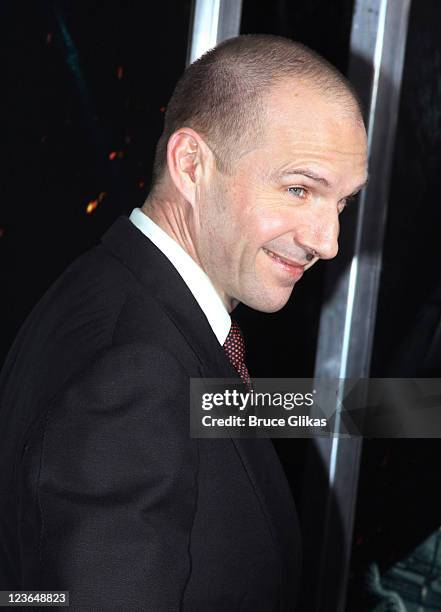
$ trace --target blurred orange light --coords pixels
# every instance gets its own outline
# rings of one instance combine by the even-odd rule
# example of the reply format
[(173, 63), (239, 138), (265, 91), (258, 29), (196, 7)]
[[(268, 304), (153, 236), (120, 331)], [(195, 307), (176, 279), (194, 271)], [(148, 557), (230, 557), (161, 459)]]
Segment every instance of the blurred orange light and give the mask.
[(90, 214), (97, 208), (98, 204), (98, 200), (93, 200), (89, 202), (86, 209), (87, 214)]
[(107, 193), (103, 191), (104, 192), (100, 192), (97, 198), (88, 202), (86, 209), (86, 213), (89, 214), (93, 213), (99, 204), (103, 201), (107, 194)]

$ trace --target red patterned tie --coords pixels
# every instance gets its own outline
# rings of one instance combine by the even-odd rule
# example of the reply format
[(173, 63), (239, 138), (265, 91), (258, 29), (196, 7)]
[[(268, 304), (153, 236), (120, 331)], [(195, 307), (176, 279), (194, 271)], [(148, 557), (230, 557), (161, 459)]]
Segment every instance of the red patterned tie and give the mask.
[(245, 362), (245, 345), (242, 333), (236, 321), (232, 320), (231, 328), (223, 346), (226, 353), (231, 363), (247, 386), (249, 389), (251, 386), (250, 377)]

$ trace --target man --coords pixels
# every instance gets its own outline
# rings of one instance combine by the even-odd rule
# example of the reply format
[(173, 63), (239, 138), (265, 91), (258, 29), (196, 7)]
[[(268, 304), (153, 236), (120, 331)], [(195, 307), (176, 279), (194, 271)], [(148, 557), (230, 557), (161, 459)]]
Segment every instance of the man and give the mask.
[(189, 378), (248, 376), (240, 353), (231, 354), (231, 345), (243, 342), (230, 314), (239, 302), (268, 313), (284, 307), (297, 281), (316, 261), (336, 256), (340, 211), (366, 180), (366, 136), (357, 102), (345, 78), (312, 51), (283, 38), (255, 35), (228, 40), (190, 66), (181, 78), (167, 108), (164, 131), (157, 148), (153, 187), (143, 207), (116, 221), (97, 247), (74, 262), (41, 300), (24, 325), (6, 361), (1, 381), (1, 486), (2, 504), (0, 529), (1, 589), (69, 590), (72, 609), (173, 611), (294, 610), (300, 578), (301, 548), (295, 508), (280, 464), (269, 440), (191, 439), (189, 433)]

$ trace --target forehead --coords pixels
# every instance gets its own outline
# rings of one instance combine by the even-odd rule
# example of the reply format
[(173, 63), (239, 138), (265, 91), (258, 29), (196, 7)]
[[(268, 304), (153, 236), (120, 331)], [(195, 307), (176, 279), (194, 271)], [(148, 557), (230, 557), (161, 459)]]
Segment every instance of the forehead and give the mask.
[(264, 133), (261, 149), (271, 167), (283, 166), (292, 163), (311, 163), (320, 165), (332, 172), (363, 174), (366, 166), (366, 135), (364, 127), (351, 104), (336, 98), (330, 93), (323, 93), (304, 83), (284, 82), (273, 89), (266, 99), (263, 125)]

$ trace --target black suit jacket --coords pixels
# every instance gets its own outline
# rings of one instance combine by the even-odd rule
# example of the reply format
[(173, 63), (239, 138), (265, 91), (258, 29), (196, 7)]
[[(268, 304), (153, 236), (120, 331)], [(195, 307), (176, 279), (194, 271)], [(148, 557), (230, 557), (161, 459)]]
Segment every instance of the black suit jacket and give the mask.
[(286, 479), (270, 439), (191, 439), (189, 433), (189, 377), (236, 377), (202, 311), (178, 273), (163, 254), (125, 217), (120, 217), (103, 237), (101, 244), (77, 259), (52, 286), (25, 322), (6, 360), (0, 382), (1, 399), (0, 416), (1, 445), (0, 456), (0, 589), (70, 590), (71, 609), (119, 609), (157, 612), (190, 611), (294, 611), (300, 571), (300, 543), (297, 516)]

